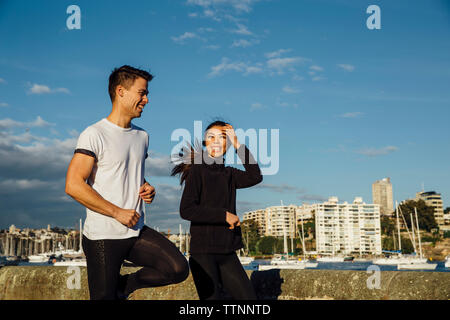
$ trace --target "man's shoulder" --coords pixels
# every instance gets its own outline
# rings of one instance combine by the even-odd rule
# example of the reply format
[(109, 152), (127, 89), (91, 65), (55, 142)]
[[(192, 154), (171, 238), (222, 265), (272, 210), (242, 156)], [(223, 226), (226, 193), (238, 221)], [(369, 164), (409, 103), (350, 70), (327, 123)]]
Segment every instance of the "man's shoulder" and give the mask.
[(144, 136), (149, 136), (148, 132), (144, 129), (132, 123), (131, 126), (132, 124), (132, 129), (137, 131), (141, 134), (146, 135)]
[(90, 135), (94, 134), (99, 134), (104, 128), (103, 119), (92, 124), (85, 128), (82, 132), (82, 134), (86, 134)]

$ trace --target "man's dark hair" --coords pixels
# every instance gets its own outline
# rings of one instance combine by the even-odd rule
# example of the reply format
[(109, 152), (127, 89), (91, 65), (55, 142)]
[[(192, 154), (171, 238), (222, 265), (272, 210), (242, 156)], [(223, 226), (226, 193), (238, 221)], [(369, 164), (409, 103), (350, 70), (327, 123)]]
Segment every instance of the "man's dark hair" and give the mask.
[(118, 85), (121, 85), (127, 89), (128, 89), (133, 85), (135, 80), (140, 77), (150, 82), (154, 76), (149, 73), (149, 72), (139, 69), (126, 65), (120, 67), (113, 70), (109, 77), (109, 84), (108, 89), (111, 101), (114, 102), (115, 96), (115, 90)]

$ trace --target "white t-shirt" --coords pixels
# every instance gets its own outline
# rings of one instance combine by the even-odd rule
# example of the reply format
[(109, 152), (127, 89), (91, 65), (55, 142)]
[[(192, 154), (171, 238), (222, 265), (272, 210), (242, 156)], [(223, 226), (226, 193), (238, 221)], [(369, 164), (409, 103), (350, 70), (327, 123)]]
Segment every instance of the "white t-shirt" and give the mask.
[(140, 215), (139, 221), (133, 228), (129, 228), (113, 218), (86, 208), (87, 215), (85, 220), (83, 233), (89, 240), (110, 239), (124, 239), (138, 236), (140, 231), (144, 224), (145, 204), (139, 196), (139, 187), (144, 184), (145, 161), (148, 149), (149, 137), (146, 131), (132, 124), (130, 128), (121, 128), (105, 118), (86, 128), (79, 136), (75, 152), (93, 156), (96, 160), (91, 174), (87, 182), (95, 190), (106, 200), (123, 209), (135, 209)]

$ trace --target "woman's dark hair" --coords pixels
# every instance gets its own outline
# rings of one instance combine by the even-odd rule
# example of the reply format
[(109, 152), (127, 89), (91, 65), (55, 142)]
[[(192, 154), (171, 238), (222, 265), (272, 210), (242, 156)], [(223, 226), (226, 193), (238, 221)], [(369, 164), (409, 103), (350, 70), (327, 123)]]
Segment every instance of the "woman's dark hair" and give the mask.
[[(194, 163), (194, 159), (199, 156), (201, 157), (203, 151), (197, 140), (193, 145), (187, 142), (187, 146), (183, 147), (177, 155), (174, 156), (177, 158), (179, 163), (175, 165), (171, 172), (171, 176), (180, 175), (180, 185), (182, 185), (186, 178), (189, 172), (191, 167)], [(215, 120), (206, 127), (205, 133), (213, 127), (218, 126), (222, 127), (230, 124), (221, 120)], [(205, 141), (202, 141), (202, 145), (205, 146)]]

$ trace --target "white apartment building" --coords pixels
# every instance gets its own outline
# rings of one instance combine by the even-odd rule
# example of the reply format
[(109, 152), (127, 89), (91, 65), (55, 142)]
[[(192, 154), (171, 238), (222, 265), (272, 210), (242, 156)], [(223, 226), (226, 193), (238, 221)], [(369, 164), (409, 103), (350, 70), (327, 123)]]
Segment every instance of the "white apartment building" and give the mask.
[(258, 234), (262, 236), (266, 236), (266, 228), (267, 222), (266, 224), (267, 218), (266, 209), (261, 209), (257, 210), (248, 212), (243, 215), (243, 221), (248, 220), (254, 220), (258, 225)]
[(267, 214), (266, 234), (277, 237), (283, 237), (286, 232), (287, 237), (295, 238), (297, 234), (297, 227), (296, 212), (298, 206), (294, 205), (289, 205), (287, 206), (274, 206), (266, 208)]
[(248, 212), (243, 215), (243, 221), (251, 219), (255, 220), (258, 224), (258, 231), (261, 236), (268, 236), (283, 237), (285, 232), (288, 237), (296, 237), (298, 232), (297, 223), (297, 216), (298, 206), (290, 204), (292, 205), (271, 206), (267, 208)]
[(444, 215), (443, 202), (441, 196), (441, 194), (437, 193), (434, 191), (429, 191), (427, 192), (417, 192), (416, 195), (416, 201), (418, 200), (422, 200), (427, 204), (425, 205), (433, 207), (434, 211), (434, 215), (436, 222), (440, 228), (441, 227), (445, 225)]
[(356, 197), (353, 203), (338, 203), (338, 197), (330, 197), (328, 201), (318, 204), (314, 204), (316, 221), (315, 220), (316, 234), (316, 246), (318, 253), (334, 255), (339, 253), (346, 254), (357, 254), (361, 255), (372, 254), (381, 254), (380, 206), (377, 204), (367, 204), (363, 202), (361, 197)]

